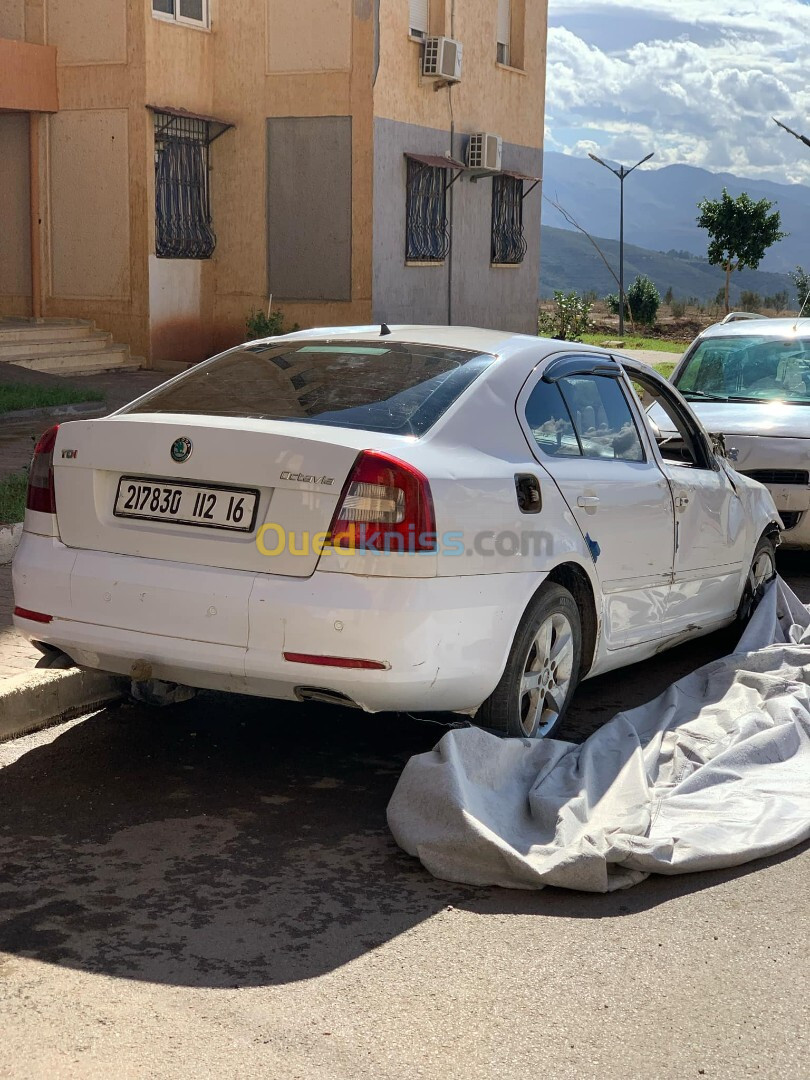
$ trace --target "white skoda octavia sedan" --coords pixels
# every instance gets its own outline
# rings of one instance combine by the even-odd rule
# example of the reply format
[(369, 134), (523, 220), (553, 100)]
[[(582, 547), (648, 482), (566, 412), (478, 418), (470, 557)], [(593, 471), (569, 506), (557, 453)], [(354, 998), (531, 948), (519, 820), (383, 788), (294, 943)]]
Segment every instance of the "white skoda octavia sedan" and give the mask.
[[(188, 371), (106, 418), (65, 423), (42, 436), (32, 464), (23, 537), (14, 563), (15, 625), (51, 659), (120, 674), (131, 679), (137, 697), (167, 699), (189, 687), (358, 706), (366, 710), (452, 710), (514, 737), (547, 736), (557, 727), (579, 680), (640, 660), (684, 640), (726, 625), (750, 608), (762, 583), (772, 576), (780, 522), (768, 490), (727, 466), (678, 392), (649, 369), (588, 346), (460, 327), (378, 326), (307, 331), (238, 346)], [(657, 400), (675, 432), (658, 445), (633, 384)]]
[[(709, 326), (692, 344), (670, 378), (710, 433), (725, 435), (727, 456), (736, 469), (765, 484), (771, 492), (784, 525), (783, 544), (791, 548), (810, 548), (810, 322), (806, 319), (748, 319)], [(666, 418), (655, 408), (650, 416), (665, 431)]]

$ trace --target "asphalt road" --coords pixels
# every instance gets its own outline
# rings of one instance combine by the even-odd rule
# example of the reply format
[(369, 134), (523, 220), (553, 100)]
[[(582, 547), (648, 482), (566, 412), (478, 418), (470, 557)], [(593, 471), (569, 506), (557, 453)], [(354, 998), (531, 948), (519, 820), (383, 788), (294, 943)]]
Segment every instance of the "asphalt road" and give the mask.
[[(153, 711), (122, 705), (0, 748), (0, 1076), (11, 1077), (323, 1078), (327, 1080), (536, 1077), (569, 1078), (810, 1077), (808, 1046), (808, 847), (731, 871), (651, 879), (625, 892), (602, 896), (548, 889), (538, 893), (464, 887), (436, 880), (396, 847), (385, 828), (385, 805), (407, 757), (433, 746), (442, 729), (406, 716), (369, 717), (353, 712), (210, 695), (173, 710)], [(564, 736), (580, 739), (615, 712), (650, 698), (677, 676), (728, 650), (729, 635), (716, 635), (581, 687)], [(783, 561), (783, 572), (807, 603), (810, 578), (799, 557)]]

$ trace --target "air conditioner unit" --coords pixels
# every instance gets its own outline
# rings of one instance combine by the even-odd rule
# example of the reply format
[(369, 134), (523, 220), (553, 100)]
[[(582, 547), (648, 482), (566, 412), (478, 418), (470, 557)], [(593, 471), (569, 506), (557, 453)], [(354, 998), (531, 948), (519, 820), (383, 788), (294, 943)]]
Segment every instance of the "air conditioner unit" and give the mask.
[(502, 159), (502, 137), (489, 133), (477, 133), (470, 136), (467, 149), (467, 165), (471, 170), (500, 171)]
[(462, 63), (462, 44), (458, 41), (445, 37), (428, 37), (425, 41), (423, 57), (422, 76), (456, 82), (461, 79)]

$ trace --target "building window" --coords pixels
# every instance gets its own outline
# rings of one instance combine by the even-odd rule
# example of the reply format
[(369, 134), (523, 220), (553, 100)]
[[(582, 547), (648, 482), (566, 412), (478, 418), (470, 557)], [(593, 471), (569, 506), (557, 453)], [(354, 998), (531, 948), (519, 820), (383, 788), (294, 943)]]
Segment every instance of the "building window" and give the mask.
[(427, 37), (429, 30), (429, 0), (409, 0), (409, 33), (412, 37), (423, 38)]
[(498, 0), (496, 35), (496, 61), (508, 66), (511, 62), (510, 52), (511, 36), (511, 0)]
[(153, 14), (158, 17), (178, 22), (207, 27), (209, 23), (209, 0), (152, 0), (152, 6)]
[(210, 123), (205, 120), (156, 112), (154, 117), (155, 133), (156, 255), (165, 258), (207, 259), (211, 257), (217, 241), (211, 226), (209, 171)]
[(523, 180), (513, 176), (500, 175), (493, 177), (491, 263), (512, 265), (522, 263), (527, 250), (523, 227)]
[(426, 165), (414, 159), (408, 159), (407, 168), (406, 247), (406, 260), (416, 262), (443, 262), (451, 247), (446, 210), (447, 169)]

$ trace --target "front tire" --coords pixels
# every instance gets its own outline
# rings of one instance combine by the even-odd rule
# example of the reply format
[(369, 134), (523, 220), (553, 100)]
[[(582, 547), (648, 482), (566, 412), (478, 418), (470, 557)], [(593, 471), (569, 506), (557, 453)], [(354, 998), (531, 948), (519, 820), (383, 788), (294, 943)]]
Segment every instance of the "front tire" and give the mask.
[(752, 559), (752, 563), (747, 577), (738, 609), (737, 620), (745, 626), (759, 602), (766, 585), (776, 576), (775, 544), (769, 535), (763, 535), (759, 540)]
[(581, 614), (571, 593), (560, 585), (548, 584), (540, 590), (525, 613), (516, 633), (504, 672), (498, 685), (476, 715), (476, 722), (510, 737), (525, 738), (549, 737), (560, 727), (579, 679), (582, 656)]

